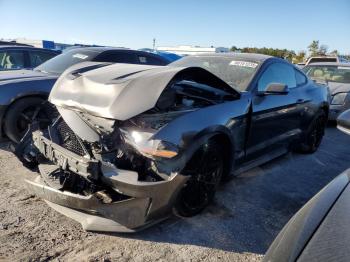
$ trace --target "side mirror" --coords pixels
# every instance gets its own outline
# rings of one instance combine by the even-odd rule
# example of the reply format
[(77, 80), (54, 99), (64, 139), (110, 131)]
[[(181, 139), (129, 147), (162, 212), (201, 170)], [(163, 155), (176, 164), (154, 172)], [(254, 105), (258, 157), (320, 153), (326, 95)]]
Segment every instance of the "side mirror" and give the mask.
[(289, 93), (289, 90), (287, 85), (280, 83), (272, 83), (270, 84), (269, 84), (265, 91), (259, 92), (260, 94), (265, 95), (285, 95)]
[(337, 128), (343, 132), (350, 135), (350, 109), (340, 114), (337, 119)]

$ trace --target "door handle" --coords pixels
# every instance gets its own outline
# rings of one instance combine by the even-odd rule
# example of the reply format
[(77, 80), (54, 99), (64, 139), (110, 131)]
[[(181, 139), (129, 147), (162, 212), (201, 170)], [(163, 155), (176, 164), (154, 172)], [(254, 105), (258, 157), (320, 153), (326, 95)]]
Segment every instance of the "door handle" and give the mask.
[(306, 103), (304, 102), (307, 100), (302, 99), (299, 99), (295, 102), (298, 104)]

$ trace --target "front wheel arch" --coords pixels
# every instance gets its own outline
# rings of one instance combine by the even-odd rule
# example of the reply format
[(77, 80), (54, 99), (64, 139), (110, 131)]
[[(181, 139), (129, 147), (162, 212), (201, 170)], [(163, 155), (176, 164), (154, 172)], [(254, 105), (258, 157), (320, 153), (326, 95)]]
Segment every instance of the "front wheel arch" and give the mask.
[(223, 153), (224, 163), (224, 170), (222, 179), (223, 181), (227, 181), (231, 179), (232, 175), (231, 176), (233, 165), (234, 167), (234, 146), (232, 140), (225, 134), (219, 133), (214, 135), (209, 139), (215, 141), (215, 143), (217, 143), (221, 146), (223, 150), (222, 155)]
[(222, 179), (224, 167), (224, 163), (222, 146), (213, 139), (209, 139), (207, 142), (199, 146), (182, 171), (184, 175), (188, 175), (188, 180), (180, 190), (176, 199), (173, 210), (175, 214), (185, 217), (193, 216), (198, 214), (208, 206), (212, 201), (215, 195), (217, 189)]
[(29, 96), (24, 96), (17, 98), (11, 102), (12, 103), (8, 105), (5, 112), (4, 111), (4, 115), (1, 128), (2, 134), (4, 134), (13, 141), (17, 140), (13, 137), (8, 137), (6, 129), (6, 125), (8, 122), (8, 118), (9, 118), (11, 114), (11, 110), (19, 103), (28, 99), (40, 99), (43, 101), (47, 100), (47, 96), (41, 95), (27, 95)]
[(223, 154), (224, 158), (225, 166), (223, 177), (223, 181), (227, 181), (231, 179), (232, 175), (232, 169), (234, 165), (234, 142), (230, 136), (229, 131), (219, 126), (211, 129), (209, 133), (207, 129), (199, 133), (193, 141), (187, 147), (184, 151), (187, 151), (187, 155), (185, 159), (185, 164), (189, 162), (198, 150), (200, 150), (202, 146), (209, 142), (213, 140), (214, 142), (219, 144), (223, 149)]

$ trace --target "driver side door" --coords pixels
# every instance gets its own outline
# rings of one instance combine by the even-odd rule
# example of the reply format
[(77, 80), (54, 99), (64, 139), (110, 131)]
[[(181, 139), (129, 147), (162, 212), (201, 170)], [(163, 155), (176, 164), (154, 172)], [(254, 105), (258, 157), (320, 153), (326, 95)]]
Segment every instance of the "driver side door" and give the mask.
[[(300, 134), (300, 107), (297, 107), (301, 100), (298, 93), (294, 67), (288, 64), (281, 62), (275, 62), (266, 66), (258, 79), (253, 93), (252, 102), (252, 112), (251, 125), (246, 148), (246, 156), (248, 161), (254, 159), (265, 153), (288, 146), (291, 140), (296, 136)], [(285, 94), (264, 94), (268, 86), (273, 83), (286, 84), (289, 91)]]

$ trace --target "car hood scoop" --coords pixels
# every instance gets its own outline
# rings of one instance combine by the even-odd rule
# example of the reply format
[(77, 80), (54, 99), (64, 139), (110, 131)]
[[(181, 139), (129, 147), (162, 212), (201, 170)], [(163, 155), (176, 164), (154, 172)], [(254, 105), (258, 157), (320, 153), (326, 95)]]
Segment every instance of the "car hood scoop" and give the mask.
[(238, 95), (238, 92), (220, 79), (203, 68), (191, 67), (153, 66), (143, 65), (119, 64), (114, 64), (87, 71), (81, 68), (82, 73), (75, 67), (74, 71), (68, 70), (60, 77), (54, 86), (49, 97), (49, 101), (59, 107), (74, 109), (79, 111), (88, 113), (95, 116), (123, 121), (142, 113), (154, 107), (163, 90), (175, 79), (179, 76), (208, 84), (214, 84), (225, 90)]

